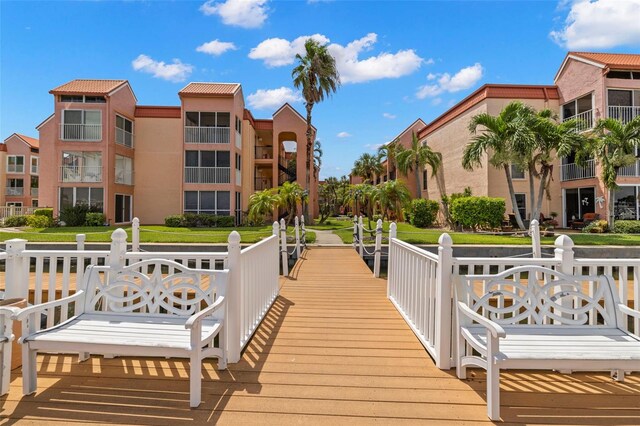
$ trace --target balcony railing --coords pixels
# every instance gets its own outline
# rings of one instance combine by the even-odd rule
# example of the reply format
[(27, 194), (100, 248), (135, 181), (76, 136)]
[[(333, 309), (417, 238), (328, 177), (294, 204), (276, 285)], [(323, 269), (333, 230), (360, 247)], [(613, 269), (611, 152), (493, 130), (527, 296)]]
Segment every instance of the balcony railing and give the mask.
[(608, 106), (608, 117), (613, 118), (619, 120), (623, 123), (627, 123), (637, 116), (640, 116), (640, 106)]
[(60, 166), (60, 182), (82, 182), (89, 183), (102, 182), (102, 166)]
[(574, 116), (563, 119), (565, 121), (572, 119), (576, 120), (576, 130), (579, 132), (583, 132), (592, 129), (594, 126), (593, 113), (593, 109), (580, 113)]
[(206, 183), (219, 184), (230, 183), (230, 167), (185, 167), (185, 183)]
[(39, 188), (30, 188), (30, 191), (31, 197), (38, 197), (39, 193)]
[(595, 160), (592, 159), (587, 161), (586, 165), (584, 167), (580, 166), (576, 163), (562, 164), (561, 169), (561, 181), (566, 181), (582, 179), (590, 178), (595, 177)]
[(618, 172), (617, 176), (620, 177), (640, 177), (640, 159), (638, 159), (635, 163), (628, 166), (622, 168), (618, 170)]
[(185, 143), (203, 143), (226, 144), (230, 143), (230, 127), (207, 127), (185, 126)]
[(256, 177), (255, 180), (255, 190), (257, 191), (261, 191), (261, 190), (273, 188), (272, 179), (266, 178)]
[(24, 173), (24, 165), (12, 164), (8, 164), (7, 167), (7, 173), (22, 174)]
[(6, 195), (9, 196), (22, 196), (24, 193), (24, 188), (22, 187), (7, 187), (6, 190)]
[(273, 146), (256, 146), (255, 149), (255, 159), (273, 159)]
[(131, 171), (120, 171), (116, 170), (115, 181), (118, 184), (133, 185), (133, 172)]
[(116, 143), (131, 148), (133, 148), (133, 140), (134, 138), (132, 133), (120, 128), (116, 127)]
[(102, 141), (102, 124), (65, 124), (63, 123), (59, 125), (61, 129), (60, 138), (66, 141)]

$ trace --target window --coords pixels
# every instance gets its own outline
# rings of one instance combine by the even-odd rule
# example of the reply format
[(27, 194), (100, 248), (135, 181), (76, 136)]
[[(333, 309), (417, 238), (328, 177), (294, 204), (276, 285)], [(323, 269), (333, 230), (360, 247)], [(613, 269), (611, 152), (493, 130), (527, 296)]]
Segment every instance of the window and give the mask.
[(185, 124), (189, 127), (223, 127), (230, 128), (230, 113), (226, 112), (186, 112), (185, 117)]
[(235, 129), (238, 134), (242, 134), (242, 120), (236, 116), (235, 117)]
[(625, 79), (627, 79), (640, 80), (640, 72), (630, 71), (626, 71), (612, 70), (607, 73), (606, 78)]
[(65, 102), (88, 103), (106, 103), (106, 100), (104, 96), (94, 96), (72, 95), (62, 95), (58, 98), (60, 102)]
[(130, 120), (119, 115), (116, 115), (116, 143), (131, 148), (133, 147), (133, 122)]
[(22, 207), (23, 203), (21, 202), (7, 202), (6, 205), (8, 207), (12, 207), (10, 206), (17, 207)]
[(103, 212), (103, 196), (104, 192), (102, 188), (72, 187), (61, 187), (59, 194), (59, 206), (60, 210), (80, 204), (89, 205), (94, 211)]
[(422, 175), (423, 181), (423, 190), (427, 190), (428, 188), (428, 175), (427, 170), (423, 170), (423, 177)]
[(184, 191), (184, 213), (203, 213), (230, 216), (230, 191)]
[(24, 193), (24, 179), (19, 179), (9, 178), (6, 182), (6, 196), (22, 196)]
[(519, 165), (515, 164), (511, 164), (511, 171), (512, 179), (525, 179), (525, 171)]
[(241, 155), (236, 153), (235, 156), (235, 165), (236, 170), (241, 171)]
[(39, 177), (37, 176), (31, 176), (30, 185), (30, 196), (32, 197), (36, 197), (38, 196), (39, 186)]
[(518, 210), (519, 210), (521, 218), (524, 220), (527, 216), (526, 215), (527, 211), (526, 210), (526, 194), (520, 193), (516, 193), (515, 196)]
[(20, 155), (8, 155), (7, 158), (7, 170), (6, 168), (7, 173), (24, 173), (24, 156)]
[(115, 178), (115, 183), (129, 185), (133, 185), (133, 163), (132, 158), (127, 157), (119, 155), (116, 155), (116, 165), (115, 169), (116, 173)]
[(31, 156), (30, 161), (31, 159), (31, 174), (36, 175), (39, 173), (39, 157), (35, 156)]
[(32, 207), (38, 207), (38, 200), (36, 199), (32, 199), (31, 203)]
[(238, 225), (238, 226), (242, 224), (242, 218), (241, 197), (241, 193), (239, 192), (235, 192), (235, 208), (236, 206), (235, 213), (236, 218), (235, 216), (236, 225)]
[(592, 95), (588, 94), (577, 99), (571, 101), (567, 103), (562, 106), (562, 118), (565, 120), (587, 112), (592, 110)]
[(633, 99), (633, 91), (629, 90), (608, 90), (608, 106), (632, 106), (633, 104), (632, 97)]
[(102, 182), (102, 156), (101, 152), (83, 151), (78, 151), (74, 152), (62, 152), (61, 179), (62, 182)]
[(130, 195), (116, 194), (115, 197), (115, 215), (114, 213), (115, 222), (117, 223), (132, 222), (132, 196)]
[(63, 110), (61, 138), (64, 140), (81, 140), (96, 141), (101, 140), (102, 132), (102, 112), (98, 110)]
[(230, 167), (230, 151), (185, 151), (185, 167)]
[(60, 102), (74, 102), (83, 103), (85, 98), (81, 95), (61, 95), (60, 98)]

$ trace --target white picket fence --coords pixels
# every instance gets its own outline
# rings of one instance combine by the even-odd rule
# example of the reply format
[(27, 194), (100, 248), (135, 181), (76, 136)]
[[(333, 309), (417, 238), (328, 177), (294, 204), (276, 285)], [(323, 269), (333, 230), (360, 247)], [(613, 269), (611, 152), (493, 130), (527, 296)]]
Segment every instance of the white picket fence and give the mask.
[[(543, 266), (570, 274), (609, 274), (615, 277), (621, 302), (630, 306), (636, 310), (640, 309), (640, 259), (611, 259), (589, 258), (575, 259), (572, 240), (566, 234), (556, 239), (553, 257), (545, 258), (520, 257), (502, 258), (480, 257), (454, 257), (449, 234), (443, 234), (439, 240), (438, 254), (434, 254), (397, 239), (392, 231), (390, 238), (388, 276), (387, 281), (389, 298), (426, 349), (434, 359), (438, 368), (447, 369), (453, 367), (454, 349), (451, 343), (454, 327), (454, 318), (452, 311), (453, 286), (458, 276), (470, 274), (494, 274), (516, 266), (534, 265)], [(634, 319), (630, 324), (626, 317), (630, 332), (640, 335), (640, 320)]]

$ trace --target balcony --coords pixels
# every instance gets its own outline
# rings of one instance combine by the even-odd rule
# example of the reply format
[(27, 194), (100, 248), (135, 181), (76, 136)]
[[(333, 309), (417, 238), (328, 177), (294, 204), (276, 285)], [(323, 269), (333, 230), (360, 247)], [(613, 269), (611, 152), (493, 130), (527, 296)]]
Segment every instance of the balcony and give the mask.
[(256, 146), (255, 149), (255, 159), (273, 159), (273, 146)]
[(60, 166), (60, 181), (62, 182), (91, 183), (102, 182), (102, 166)]
[(115, 182), (116, 184), (133, 185), (133, 172), (129, 170), (130, 171), (120, 171), (116, 170)]
[(221, 184), (226, 184), (230, 183), (230, 167), (185, 167), (185, 183), (198, 183)]
[(567, 181), (583, 179), (592, 178), (596, 176), (595, 171), (595, 160), (592, 159), (587, 161), (586, 166), (582, 167), (575, 163), (561, 164), (561, 181)]
[(38, 197), (39, 193), (39, 188), (30, 188), (30, 193), (31, 197)]
[(22, 196), (24, 193), (24, 188), (22, 187), (7, 187), (6, 190), (6, 195), (9, 196)]
[(230, 127), (207, 127), (185, 126), (185, 143), (224, 144), (230, 144)]
[(66, 141), (102, 141), (102, 124), (60, 124), (60, 139)]
[(272, 179), (268, 178), (257, 177), (256, 176), (254, 184), (255, 183), (254, 187), (255, 191), (260, 191), (273, 188), (273, 184)]
[(568, 117), (563, 119), (563, 123), (569, 120), (576, 120), (576, 132), (583, 132), (592, 129), (594, 126), (593, 114), (593, 110), (591, 109), (578, 114), (574, 116)]
[(116, 135), (115, 133), (116, 140), (115, 138), (116, 143), (125, 146), (129, 148), (133, 148), (133, 140), (134, 138), (132, 133), (120, 128), (116, 127)]
[(640, 106), (608, 106), (608, 117), (616, 119), (626, 124), (634, 118), (640, 115)]
[(619, 169), (617, 176), (620, 177), (640, 177), (640, 159), (638, 159), (635, 163), (625, 167)]

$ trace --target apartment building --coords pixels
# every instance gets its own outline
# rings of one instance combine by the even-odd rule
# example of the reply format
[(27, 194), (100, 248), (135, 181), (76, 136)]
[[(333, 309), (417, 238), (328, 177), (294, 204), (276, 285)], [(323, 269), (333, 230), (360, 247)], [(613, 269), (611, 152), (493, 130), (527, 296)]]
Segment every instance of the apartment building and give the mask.
[[(532, 208), (528, 195), (528, 174), (512, 166), (517, 206), (511, 205), (504, 172), (490, 166), (486, 157), (481, 167), (471, 171), (464, 170), (461, 165), (464, 149), (471, 140), (468, 125), (472, 116), (482, 113), (497, 115), (510, 101), (519, 100), (539, 110), (545, 108), (555, 111), (561, 120), (580, 118), (578, 131), (590, 132), (599, 118), (610, 117), (626, 122), (640, 114), (640, 55), (568, 52), (556, 75), (554, 85), (516, 85), (486, 84), (418, 131), (419, 139), (443, 154), (444, 183), (447, 193), (462, 192), (465, 187), (471, 187), (473, 194), (506, 198), (507, 212), (518, 208), (525, 219), (530, 217)], [(576, 164), (574, 155), (558, 160), (553, 168), (550, 192), (552, 197), (543, 201), (543, 214), (548, 217), (551, 212), (557, 212), (562, 226), (570, 226), (572, 221), (580, 218), (586, 213), (596, 212), (604, 219), (610, 202), (614, 203), (615, 217), (622, 219), (639, 219), (640, 208), (638, 200), (640, 188), (640, 161), (620, 172), (618, 179), (620, 187), (611, 201), (600, 179), (600, 170), (594, 159), (584, 168)], [(428, 180), (429, 193), (432, 198), (439, 197), (435, 179), (424, 174)]]
[(0, 205), (4, 206), (27, 207), (37, 207), (39, 203), (39, 185), (40, 181), (39, 152), (39, 143), (38, 139), (15, 133), (0, 143), (0, 165), (0, 181), (5, 184), (4, 190), (0, 192)]
[[(270, 119), (256, 119), (245, 107), (241, 85), (236, 83), (190, 83), (178, 92), (180, 106), (140, 106), (127, 80), (74, 80), (50, 91), (54, 99), (54, 113), (38, 126), (43, 158), (56, 159), (42, 164), (41, 204), (53, 206), (56, 213), (62, 208), (84, 202), (105, 213), (110, 224), (128, 223), (135, 215), (145, 224), (163, 223), (165, 216), (182, 213), (204, 213), (235, 216), (240, 224), (250, 196), (254, 191), (275, 187), (287, 180), (305, 185), (306, 123), (303, 117), (288, 104), (283, 105)], [(317, 169), (311, 175), (310, 212), (317, 212)]]

